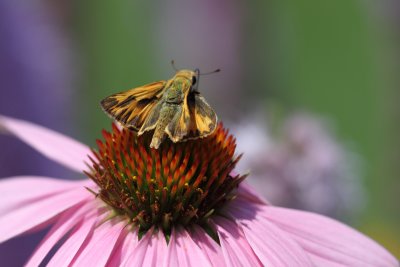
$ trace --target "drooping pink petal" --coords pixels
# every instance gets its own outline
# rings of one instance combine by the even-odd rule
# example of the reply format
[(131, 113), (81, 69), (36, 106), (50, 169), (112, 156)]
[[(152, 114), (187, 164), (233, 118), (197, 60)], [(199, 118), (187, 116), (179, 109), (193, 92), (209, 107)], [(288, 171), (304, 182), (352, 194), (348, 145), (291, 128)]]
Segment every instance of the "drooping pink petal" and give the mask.
[(0, 214), (3, 214), (8, 211), (15, 209), (19, 206), (27, 205), (40, 199), (46, 198), (52, 195), (58, 194), (61, 192), (70, 190), (76, 188), (81, 188), (85, 186), (91, 186), (95, 184), (88, 179), (80, 181), (68, 181), (45, 177), (29, 176), (20, 176), (0, 180), (0, 194), (1, 198), (0, 207)]
[(219, 217), (214, 219), (224, 257), (227, 266), (233, 266), (237, 267), (244, 266), (263, 266), (262, 264), (248, 243), (240, 226), (234, 222), (225, 218)]
[(69, 235), (68, 239), (65, 242), (57, 251), (53, 257), (52, 257), (47, 266), (50, 267), (66, 266), (70, 266), (70, 264), (76, 256), (82, 246), (84, 246), (85, 241), (90, 239), (92, 237), (96, 223), (99, 219), (97, 214), (93, 215), (94, 214), (84, 217), (81, 221), (73, 230)]
[(348, 266), (338, 263), (334, 262), (322, 257), (320, 257), (314, 254), (309, 254), (309, 258), (311, 259), (314, 264), (314, 266), (329, 267), (348, 267)]
[(139, 241), (138, 239), (138, 235), (137, 231), (131, 231), (126, 228), (125, 226), (123, 236), (122, 235), (123, 240), (121, 241), (113, 252), (113, 253), (110, 257), (109, 261), (106, 266), (112, 267), (117, 266), (122, 266), (122, 263), (127, 261), (132, 251), (134, 251)]
[[(151, 237), (141, 244), (136, 247), (134, 252), (130, 256), (126, 262), (124, 266), (133, 266), (131, 267), (138, 266), (161, 266), (163, 259), (167, 253), (167, 243), (163, 234), (162, 231), (154, 231)], [(136, 257), (136, 251), (141, 250), (140, 257)], [(143, 245), (147, 242), (147, 246)]]
[(91, 238), (86, 240), (85, 245), (80, 248), (80, 252), (74, 260), (73, 264), (77, 266), (103, 266), (107, 263), (112, 252), (116, 245), (118, 239), (123, 231), (122, 231), (127, 222), (123, 221), (115, 222), (113, 220), (109, 220), (96, 227)]
[[(121, 266), (127, 267), (142, 266), (145, 260), (146, 254), (154, 252), (157, 250), (159, 244), (154, 243), (151, 243), (153, 238), (160, 236), (156, 234), (154, 236), (154, 229), (152, 228), (143, 236), (132, 251), (128, 252), (128, 257), (127, 257), (122, 261)], [(150, 245), (152, 245), (151, 251), (149, 253), (148, 250)], [(151, 266), (155, 266), (153, 265), (148, 265)]]
[(307, 212), (269, 206), (262, 208), (262, 216), (275, 224), (290, 235), (296, 242), (300, 244), (305, 251), (322, 259), (347, 266), (399, 266), (399, 262), (384, 248), (371, 239), (357, 231), (339, 222), (321, 215)]
[(256, 205), (252, 203), (241, 201), (235, 201), (230, 207), (230, 213), (239, 223), (242, 227), (245, 236), (254, 251), (264, 266), (313, 266), (313, 264), (308, 257), (306, 252), (286, 233), (261, 216), (263, 211), (258, 209), (258, 206), (265, 207), (265, 205)]
[(268, 204), (266, 200), (259, 194), (255, 191), (253, 187), (249, 185), (246, 181), (243, 181), (239, 186), (237, 192), (237, 197), (241, 199), (245, 199), (245, 200), (259, 204)]
[(209, 260), (207, 256), (193, 240), (187, 231), (182, 228), (172, 229), (170, 241), (168, 245), (168, 251), (167, 255), (164, 259), (163, 267), (173, 266), (180, 267), (203, 266), (201, 267), (214, 266)]
[(3, 242), (9, 239), (25, 232), (40, 225), (44, 226), (46, 222), (48, 222), (55, 217), (64, 211), (73, 206), (92, 197), (85, 188), (79, 187), (43, 198), (39, 198), (25, 205), (20, 205), (11, 210), (0, 214), (0, 242)]
[(85, 161), (87, 161), (87, 156), (91, 154), (89, 147), (69, 137), (63, 135), (59, 133), (43, 127), (29, 122), (4, 116), (0, 116), (0, 131), (2, 130), (14, 135), (31, 146), (50, 159), (55, 161), (73, 170), (80, 172), (86, 168)]
[(219, 244), (208, 235), (203, 229), (198, 226), (194, 226), (192, 233), (191, 231), (191, 236), (195, 244), (197, 244), (203, 252), (208, 258), (209, 262), (213, 263), (214, 266), (218, 266), (222, 267), (226, 266), (225, 262), (223, 259), (223, 253), (221, 248)]
[(32, 267), (37, 266), (40, 264), (52, 248), (69, 232), (79, 223), (81, 222), (84, 217), (91, 214), (96, 208), (95, 201), (89, 201), (81, 206), (73, 207), (63, 213), (57, 221), (57, 222), (51, 229), (36, 250), (26, 265), (27, 267), (32, 266)]

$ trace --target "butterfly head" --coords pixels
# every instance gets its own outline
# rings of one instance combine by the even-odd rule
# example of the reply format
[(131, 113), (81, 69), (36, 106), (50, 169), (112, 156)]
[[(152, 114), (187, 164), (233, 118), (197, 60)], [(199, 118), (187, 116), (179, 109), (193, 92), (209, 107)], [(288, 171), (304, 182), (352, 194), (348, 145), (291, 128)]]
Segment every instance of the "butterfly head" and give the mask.
[(200, 75), (199, 69), (194, 70), (196, 71), (191, 70), (187, 70), (186, 69), (182, 70), (178, 70), (173, 79), (177, 79), (178, 78), (182, 79), (187, 79), (191, 84), (192, 89), (196, 90), (198, 85), (199, 79), (199, 73)]
[(201, 73), (199, 69), (191, 70), (183, 69), (185, 70), (177, 70), (177, 71), (173, 79), (178, 79), (176, 78), (183, 79), (181, 78), (188, 80), (191, 84), (191, 89), (193, 90), (197, 90), (199, 82), (199, 79), (200, 75), (206, 75), (215, 73), (220, 72), (220, 69), (217, 69), (213, 71), (199, 74)]

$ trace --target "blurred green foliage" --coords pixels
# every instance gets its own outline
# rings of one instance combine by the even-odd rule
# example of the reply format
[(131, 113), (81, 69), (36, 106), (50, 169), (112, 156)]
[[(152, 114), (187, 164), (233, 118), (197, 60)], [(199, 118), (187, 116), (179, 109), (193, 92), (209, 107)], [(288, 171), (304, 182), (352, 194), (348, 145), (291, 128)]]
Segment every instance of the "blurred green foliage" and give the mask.
[(76, 116), (85, 132), (85, 141), (94, 146), (93, 136), (97, 136), (102, 128), (111, 126), (110, 120), (100, 109), (100, 100), (113, 93), (129, 89), (134, 85), (144, 84), (152, 79), (151, 71), (155, 61), (151, 52), (155, 47), (150, 40), (149, 28), (145, 27), (150, 18), (151, 8), (146, 2), (135, 2), (126, 0), (114, 2), (104, 1), (90, 1), (75, 3), (75, 28), (81, 55), (82, 70), (80, 90), (82, 97), (78, 100), (79, 112)]
[[(368, 202), (366, 206), (366, 215), (358, 225), (374, 238), (386, 245), (394, 252), (400, 253), (398, 226), (400, 222), (398, 207), (399, 200), (398, 173), (392, 164), (393, 151), (399, 143), (393, 132), (392, 124), (396, 124), (391, 108), (392, 102), (387, 100), (396, 98), (392, 77), (388, 76), (386, 70), (390, 62), (383, 60), (388, 57), (389, 39), (383, 39), (382, 25), (378, 25), (367, 6), (358, 1), (339, 0), (331, 2), (325, 1), (311, 0), (307, 1), (270, 1), (258, 10), (269, 10), (269, 34), (263, 35), (263, 43), (275, 53), (274, 59), (281, 62), (276, 65), (275, 93), (293, 106), (301, 107), (332, 118), (343, 140), (350, 140), (352, 147), (364, 157)], [(270, 62), (266, 60), (270, 70), (275, 62)]]

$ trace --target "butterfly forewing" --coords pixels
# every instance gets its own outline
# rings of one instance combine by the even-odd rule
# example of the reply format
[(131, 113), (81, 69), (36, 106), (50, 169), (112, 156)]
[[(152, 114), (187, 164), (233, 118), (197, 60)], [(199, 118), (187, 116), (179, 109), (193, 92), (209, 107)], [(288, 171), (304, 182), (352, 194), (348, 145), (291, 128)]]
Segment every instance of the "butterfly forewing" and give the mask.
[(147, 118), (162, 96), (167, 81), (160, 81), (152, 83), (120, 93), (114, 94), (101, 101), (101, 105), (104, 111), (125, 127), (131, 128), (136, 130), (140, 129)]

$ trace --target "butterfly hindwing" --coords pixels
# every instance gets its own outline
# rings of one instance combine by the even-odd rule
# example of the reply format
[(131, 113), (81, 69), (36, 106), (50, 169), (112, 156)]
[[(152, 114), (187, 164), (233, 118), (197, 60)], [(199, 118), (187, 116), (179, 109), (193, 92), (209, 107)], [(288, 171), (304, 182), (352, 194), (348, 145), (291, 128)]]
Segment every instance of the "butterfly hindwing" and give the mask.
[(198, 92), (194, 91), (189, 93), (182, 105), (166, 128), (166, 132), (174, 143), (175, 142), (198, 138), (199, 137), (205, 137), (212, 133), (215, 129), (217, 124), (217, 117), (215, 113), (203, 97)]
[(131, 128), (137, 131), (141, 128), (149, 115), (156, 106), (164, 91), (167, 81), (161, 81), (152, 83), (120, 93), (114, 94), (101, 101), (101, 105), (104, 111), (125, 127)]
[(177, 142), (182, 140), (186, 137), (189, 132), (190, 122), (190, 115), (187, 107), (186, 102), (185, 100), (183, 105), (176, 108), (176, 112), (174, 116), (167, 126), (165, 130), (165, 131), (173, 142)]
[(188, 107), (190, 115), (190, 134), (187, 138), (205, 137), (213, 133), (216, 128), (217, 124), (217, 118), (216, 114), (201, 94), (195, 91), (189, 95), (188, 102)]
[(156, 127), (162, 106), (163, 106), (163, 102), (159, 101), (161, 102), (155, 103), (155, 104), (151, 111), (148, 114), (145, 120), (138, 133), (138, 135), (140, 135), (144, 133), (146, 131), (154, 129)]

